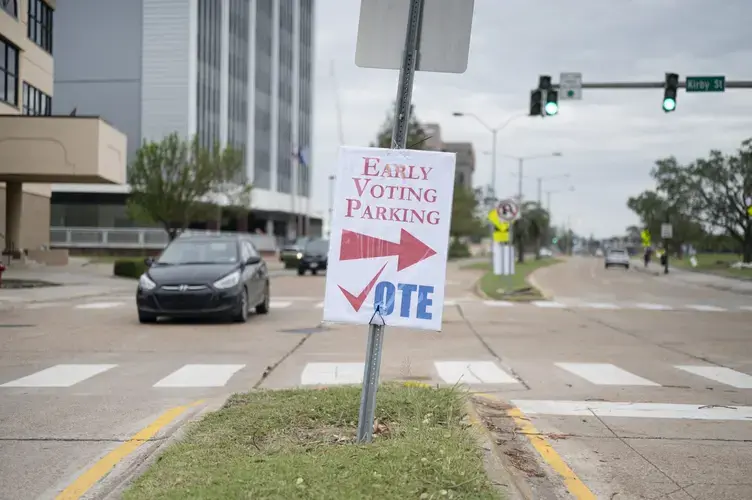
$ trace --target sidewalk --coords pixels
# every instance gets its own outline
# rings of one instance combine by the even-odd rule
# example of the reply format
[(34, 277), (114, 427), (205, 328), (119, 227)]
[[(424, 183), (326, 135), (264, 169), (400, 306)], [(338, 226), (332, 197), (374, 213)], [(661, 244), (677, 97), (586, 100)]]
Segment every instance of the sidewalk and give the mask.
[(652, 260), (647, 269), (645, 269), (643, 262), (639, 260), (632, 260), (632, 268), (639, 272), (651, 274), (665, 279), (697, 286), (702, 286), (712, 288), (718, 290), (747, 295), (752, 295), (752, 281), (739, 280), (707, 273), (691, 271), (673, 267), (669, 264), (669, 274), (664, 274), (664, 267)]

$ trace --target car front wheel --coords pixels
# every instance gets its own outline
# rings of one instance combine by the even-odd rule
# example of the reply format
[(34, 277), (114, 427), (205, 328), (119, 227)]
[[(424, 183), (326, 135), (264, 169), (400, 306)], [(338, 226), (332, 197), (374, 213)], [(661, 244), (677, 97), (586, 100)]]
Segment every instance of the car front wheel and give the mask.
[(265, 286), (264, 294), (262, 302), (256, 306), (255, 310), (257, 314), (268, 314), (270, 307), (270, 288), (268, 282)]
[(244, 286), (241, 296), (241, 302), (239, 306), (239, 310), (235, 314), (233, 318), (235, 322), (243, 323), (247, 322), (248, 318), (249, 309), (248, 296), (248, 291)]

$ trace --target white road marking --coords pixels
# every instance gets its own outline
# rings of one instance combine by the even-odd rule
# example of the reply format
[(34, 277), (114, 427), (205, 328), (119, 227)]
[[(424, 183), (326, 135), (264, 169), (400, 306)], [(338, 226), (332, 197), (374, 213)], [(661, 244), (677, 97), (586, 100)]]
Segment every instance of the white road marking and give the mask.
[(457, 301), (455, 300), (444, 300), (444, 307), (456, 306), (457, 305)]
[(0, 387), (23, 387), (30, 388), (35, 387), (39, 388), (48, 387), (70, 387), (87, 379), (116, 367), (116, 364), (59, 364), (16, 380), (1, 385)]
[(677, 365), (676, 368), (705, 378), (713, 380), (732, 387), (743, 389), (752, 389), (752, 376), (726, 367), (694, 365)]
[(167, 376), (152, 386), (158, 388), (184, 388), (223, 387), (235, 373), (247, 366), (243, 364), (187, 364)]
[(727, 310), (720, 307), (707, 305), (687, 305), (686, 308), (694, 310), (704, 312), (723, 312)]
[(545, 308), (564, 308), (567, 307), (563, 304), (558, 302), (552, 301), (534, 301), (530, 303), (538, 307)]
[(584, 307), (595, 309), (613, 310), (620, 309), (620, 307), (614, 304), (608, 303), (585, 303), (581, 305)]
[(314, 307), (321, 309), (324, 307), (324, 302), (320, 302)]
[(612, 364), (604, 363), (555, 363), (555, 365), (588, 381), (596, 385), (610, 385), (653, 386), (659, 386), (661, 385), (639, 376), (622, 369)]
[(636, 304), (637, 309), (638, 308), (648, 310), (661, 310), (665, 311), (667, 310), (671, 310), (673, 309), (669, 306), (664, 305), (660, 304), (648, 303), (640, 303)]
[(292, 305), (292, 302), (286, 301), (270, 301), (269, 306), (273, 309), (281, 309), (289, 307)]
[(741, 306), (740, 309), (743, 310), (748, 311), (752, 311), (752, 306)]
[(447, 383), (455, 384), (459, 383), (476, 384), (503, 384), (518, 383), (518, 380), (513, 377), (502, 370), (494, 363), (490, 361), (436, 361), (434, 365), (440, 378)]
[(40, 302), (38, 303), (30, 303), (26, 305), (26, 309), (34, 310), (50, 308), (54, 307), (58, 307), (69, 306), (69, 304), (62, 302)]
[(752, 417), (752, 406), (721, 406), (697, 404), (675, 404), (619, 402), (584, 401), (528, 400), (512, 400), (511, 403), (527, 415), (583, 416), (642, 418), (706, 420), (729, 421), (745, 421), (749, 422)]
[(307, 363), (301, 374), (301, 385), (337, 385), (358, 384), (362, 383), (364, 371), (364, 363), (353, 362), (345, 363), (340, 363), (319, 362), (315, 363)]
[(123, 302), (91, 302), (93, 303), (80, 304), (74, 307), (77, 309), (105, 309), (119, 307), (125, 304)]
[(513, 302), (507, 301), (502, 301), (491, 300), (487, 301), (482, 302), (485, 306), (494, 307), (512, 307), (515, 305)]

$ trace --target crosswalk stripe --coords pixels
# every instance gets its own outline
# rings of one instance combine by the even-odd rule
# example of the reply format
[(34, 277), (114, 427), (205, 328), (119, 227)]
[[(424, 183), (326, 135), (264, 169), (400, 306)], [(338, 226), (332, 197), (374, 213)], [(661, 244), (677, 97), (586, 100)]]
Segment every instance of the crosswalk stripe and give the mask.
[(565, 305), (558, 302), (552, 301), (532, 301), (531, 304), (537, 307), (546, 308), (563, 308), (567, 307)]
[(69, 387), (116, 367), (116, 364), (59, 364), (21, 378), (0, 385), (0, 387), (18, 387), (33, 388), (56, 387)]
[(664, 311), (671, 310), (673, 309), (669, 306), (660, 304), (648, 303), (639, 303), (634, 306), (641, 309), (658, 311), (660, 310)]
[(525, 414), (534, 415), (578, 416), (582, 417), (595, 416), (603, 418), (614, 417), (669, 419), (711, 420), (720, 421), (750, 421), (752, 417), (752, 406), (740, 406), (726, 407), (713, 405), (622, 402), (543, 400), (511, 400), (512, 404)]
[(270, 308), (275, 309), (280, 309), (290, 307), (292, 304), (292, 302), (286, 301), (275, 301), (271, 300), (269, 306), (270, 304)]
[(584, 303), (583, 306), (589, 308), (596, 309), (613, 310), (620, 309), (620, 307), (614, 304), (608, 303)]
[(364, 363), (357, 362), (335, 363), (316, 362), (314, 363), (307, 363), (301, 374), (301, 385), (335, 385), (358, 384), (362, 383), (364, 371)]
[(741, 306), (740, 309), (746, 311), (752, 311), (752, 306)]
[(471, 384), (501, 384), (518, 383), (518, 380), (513, 377), (502, 370), (494, 363), (490, 361), (436, 361), (434, 365), (439, 376), (444, 382), (454, 384), (462, 383)]
[(676, 368), (708, 379), (713, 380), (732, 387), (743, 389), (752, 389), (752, 376), (725, 367), (694, 365), (677, 365)]
[(645, 386), (659, 386), (661, 385), (622, 369), (612, 364), (606, 363), (561, 363), (557, 362), (555, 365), (588, 381), (596, 385), (622, 385)]
[(482, 303), (486, 306), (493, 307), (513, 307), (515, 304), (512, 302), (508, 301), (504, 301), (498, 300), (500, 301), (485, 301)]
[(457, 301), (455, 300), (444, 300), (444, 307), (448, 307), (455, 306), (457, 305)]
[(687, 305), (686, 308), (694, 310), (704, 312), (723, 312), (727, 310), (720, 307), (708, 305)]
[(167, 376), (152, 386), (158, 388), (192, 388), (215, 387), (223, 387), (235, 373), (244, 368), (245, 364), (187, 364)]
[(90, 303), (80, 304), (74, 307), (77, 309), (106, 309), (123, 306), (125, 304), (122, 302), (92, 302)]

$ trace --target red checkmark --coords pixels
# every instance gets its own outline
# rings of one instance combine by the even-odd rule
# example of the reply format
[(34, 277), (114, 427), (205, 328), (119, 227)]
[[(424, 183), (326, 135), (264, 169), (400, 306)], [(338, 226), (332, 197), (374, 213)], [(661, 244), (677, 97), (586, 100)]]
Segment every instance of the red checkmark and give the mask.
[(367, 297), (375, 285), (380, 275), (381, 275), (387, 264), (386, 262), (373, 278), (357, 296), (349, 292), (340, 285), (337, 285), (342, 292), (355, 311), (358, 312)]

